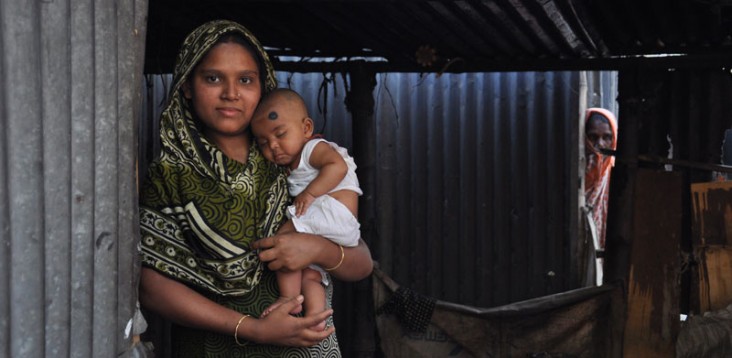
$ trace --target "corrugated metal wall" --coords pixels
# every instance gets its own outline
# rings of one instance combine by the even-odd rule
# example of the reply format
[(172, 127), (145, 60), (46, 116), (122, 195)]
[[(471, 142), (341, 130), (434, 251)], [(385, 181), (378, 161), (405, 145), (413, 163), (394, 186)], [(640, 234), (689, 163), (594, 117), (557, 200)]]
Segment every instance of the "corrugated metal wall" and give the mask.
[(526, 72), (520, 73), (465, 74), (445, 76), (389, 75), (380, 79), (377, 121), (380, 164), (378, 178), (378, 239), (373, 248), (384, 270), (400, 283), (439, 299), (466, 304), (489, 307), (562, 291), (575, 287), (573, 280), (571, 248), (576, 235), (576, 210), (570, 203), (577, 203), (578, 183), (571, 173), (577, 173), (580, 72)]
[(134, 314), (138, 271), (136, 242), (137, 230), (135, 165), (140, 94), (138, 90), (142, 71), (147, 5), (146, 0), (41, 1), (3, 0), (0, 4), (0, 68), (2, 72), (0, 106), (0, 234), (0, 357), (124, 357), (132, 342), (128, 326)]
[[(384, 270), (403, 285), (440, 299), (466, 304), (492, 306), (563, 291), (574, 287), (571, 251), (576, 234), (577, 217), (578, 181), (571, 173), (578, 173), (580, 92), (585, 106), (602, 106), (616, 111), (617, 78), (614, 72), (526, 72), (522, 73), (416, 74), (378, 74), (375, 92), (378, 160), (376, 192), (377, 210), (376, 236), (369, 241), (374, 256)], [(341, 76), (279, 73), (280, 86), (289, 86), (303, 94), (319, 129), (326, 137), (352, 148), (351, 117), (344, 105), (347, 84)], [(170, 82), (169, 77), (149, 76), (148, 83), (158, 88), (149, 112), (162, 103), (164, 85)], [(157, 127), (148, 129), (157, 142)]]
[[(729, 68), (712, 68), (708, 69), (685, 69), (663, 70), (642, 69), (621, 72), (621, 84), (624, 91), (620, 101), (624, 107), (621, 115), (634, 116), (638, 122), (637, 153), (668, 157), (671, 150), (671, 157), (676, 159), (702, 163), (721, 164), (722, 147), (725, 130), (732, 128), (732, 75)], [(712, 180), (712, 173), (709, 171), (689, 171), (691, 182)]]

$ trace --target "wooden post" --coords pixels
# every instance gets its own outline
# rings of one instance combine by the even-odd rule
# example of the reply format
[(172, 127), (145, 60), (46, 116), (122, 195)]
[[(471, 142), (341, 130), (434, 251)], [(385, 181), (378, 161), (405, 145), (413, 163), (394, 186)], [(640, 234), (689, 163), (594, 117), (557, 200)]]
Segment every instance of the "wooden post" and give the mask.
[[(346, 107), (352, 116), (353, 130), (353, 156), (358, 167), (357, 172), (361, 188), (364, 193), (359, 200), (359, 220), (361, 224), (361, 235), (374, 253), (376, 237), (375, 233), (375, 202), (374, 198), (376, 169), (376, 123), (374, 117), (374, 100), (373, 93), (376, 83), (375, 74), (367, 70), (362, 66), (356, 66), (350, 73), (350, 87), (347, 92)], [(336, 289), (335, 318), (339, 318), (337, 311), (342, 313), (340, 323), (336, 322), (342, 355), (346, 357), (373, 357), (375, 353), (375, 323), (371, 281), (369, 277), (359, 282), (349, 283), (340, 282)]]
[(679, 313), (680, 293), (678, 285), (680, 241), (681, 235), (683, 179), (678, 172), (665, 172), (639, 168), (638, 161), (641, 143), (639, 134), (645, 114), (655, 110), (656, 99), (651, 91), (644, 91), (638, 78), (648, 75), (640, 70), (636, 72), (620, 72), (620, 82), (622, 127), (619, 131), (617, 163), (612, 173), (606, 254), (606, 282), (621, 286), (621, 293), (613, 295), (611, 307), (611, 333), (609, 337), (612, 357), (673, 357), (675, 340), (679, 330)]
[(353, 156), (358, 167), (357, 172), (361, 187), (364, 193), (359, 200), (359, 220), (361, 224), (362, 236), (369, 244), (373, 244), (373, 230), (375, 218), (375, 201), (374, 197), (375, 189), (376, 161), (376, 123), (374, 117), (374, 107), (375, 103), (373, 93), (376, 83), (375, 74), (367, 70), (362, 66), (358, 66), (350, 72), (350, 87), (347, 93), (346, 106), (352, 117), (353, 145)]

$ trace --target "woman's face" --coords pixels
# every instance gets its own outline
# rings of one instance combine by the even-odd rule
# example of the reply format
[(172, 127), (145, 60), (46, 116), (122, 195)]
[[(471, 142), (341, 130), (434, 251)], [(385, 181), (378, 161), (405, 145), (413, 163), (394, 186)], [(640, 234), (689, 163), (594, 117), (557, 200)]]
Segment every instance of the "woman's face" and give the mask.
[(585, 129), (587, 138), (595, 149), (612, 149), (613, 137), (612, 129), (610, 128), (610, 124), (604, 120), (600, 119), (593, 119), (588, 122)]
[(233, 136), (238, 136), (246, 132), (250, 123), (252, 115), (262, 95), (260, 74), (254, 55), (241, 45), (233, 42), (224, 42), (214, 46), (195, 68), (182, 88), (185, 97), (190, 100), (197, 116), (205, 126), (204, 133), (215, 142), (217, 138)]

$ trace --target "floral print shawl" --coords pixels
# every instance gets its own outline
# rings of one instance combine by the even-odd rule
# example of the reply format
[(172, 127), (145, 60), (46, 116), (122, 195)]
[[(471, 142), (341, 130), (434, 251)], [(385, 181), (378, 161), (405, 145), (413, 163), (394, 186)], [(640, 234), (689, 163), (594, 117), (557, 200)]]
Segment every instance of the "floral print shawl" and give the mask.
[[(597, 249), (604, 249), (605, 245), (607, 209), (607, 204), (609, 195), (610, 179), (610, 172), (614, 164), (614, 157), (604, 155), (595, 150), (591, 142), (587, 141), (585, 145), (592, 149), (592, 154), (588, 156), (585, 174), (585, 198), (587, 205), (591, 207), (593, 217), (597, 230), (598, 241), (597, 245)], [(591, 108), (586, 111), (585, 123), (587, 123), (592, 116), (598, 114), (606, 118), (610, 126), (613, 136), (612, 144), (610, 149), (615, 150), (617, 146), (617, 126), (616, 117), (608, 110), (601, 108)]]

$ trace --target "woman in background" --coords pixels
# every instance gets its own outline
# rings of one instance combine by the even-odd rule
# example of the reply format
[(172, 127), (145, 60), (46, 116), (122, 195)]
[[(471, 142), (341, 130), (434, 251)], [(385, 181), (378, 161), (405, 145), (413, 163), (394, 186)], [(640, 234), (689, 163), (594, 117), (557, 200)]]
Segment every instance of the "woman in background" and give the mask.
[(595, 230), (592, 234), (594, 243), (594, 247), (597, 254), (597, 285), (602, 284), (602, 262), (605, 245), (606, 221), (610, 182), (610, 173), (614, 163), (614, 156), (603, 154), (601, 150), (615, 150), (617, 145), (617, 125), (615, 116), (608, 110), (600, 108), (591, 108), (586, 111), (585, 122), (585, 155), (586, 159), (585, 182), (585, 202), (592, 215)]

